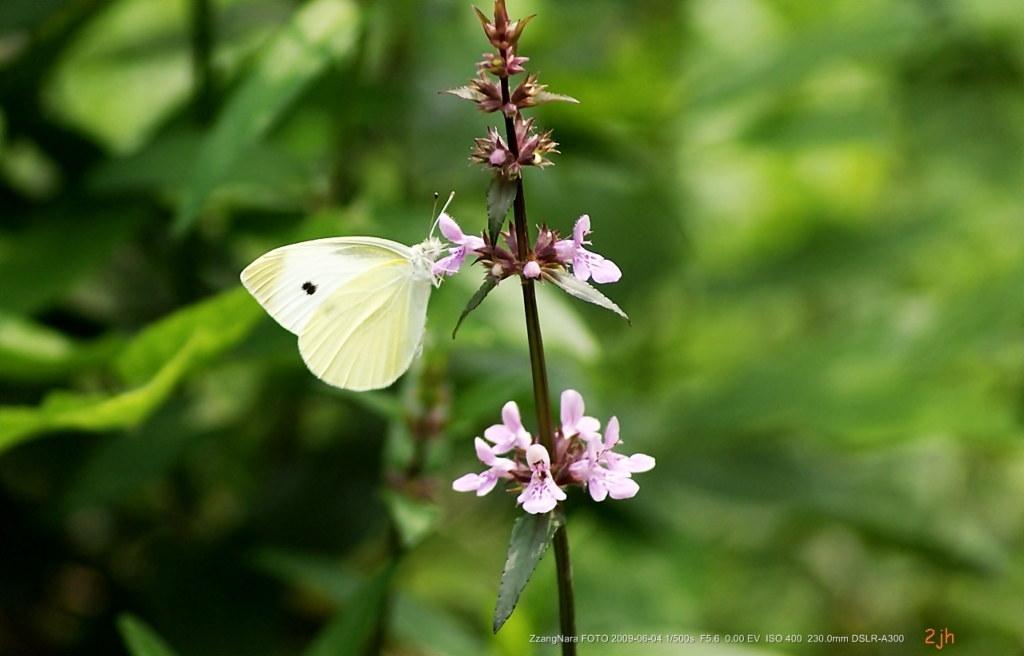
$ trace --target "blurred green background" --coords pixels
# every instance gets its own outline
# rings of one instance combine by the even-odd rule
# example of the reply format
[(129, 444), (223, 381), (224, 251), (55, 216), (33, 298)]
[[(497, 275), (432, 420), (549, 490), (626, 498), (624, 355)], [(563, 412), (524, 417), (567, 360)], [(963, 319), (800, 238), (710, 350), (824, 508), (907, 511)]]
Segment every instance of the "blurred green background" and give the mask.
[[(580, 213), (592, 216), (594, 249), (620, 265), (624, 279), (602, 289), (630, 315), (633, 325), (544, 287), (541, 307), (553, 393), (575, 387), (601, 422), (618, 415), (627, 451), (656, 456), (636, 499), (595, 504), (575, 489), (566, 504), (582, 633), (762, 634), (758, 646), (583, 647), (583, 654), (926, 654), (925, 629), (949, 627), (959, 655), (1024, 653), (1024, 9), (1015, 0), (508, 0), (513, 18), (536, 13), (520, 45), (542, 82), (582, 104), (542, 106), (535, 114), (561, 144), (555, 167), (525, 175), (528, 217), (568, 232)], [(408, 496), (437, 500), (436, 525), (401, 559), (390, 596), (386, 654), (553, 654), (527, 639), (558, 632), (552, 558), (544, 559), (508, 625), (495, 637), (489, 626), (511, 524), (521, 511), (500, 490), (482, 499), (450, 491), (450, 480), (479, 467), (471, 443), (514, 398), (534, 428), (521, 299), (514, 283), (506, 283), (449, 339), (459, 313), (481, 278), (472, 268), (445, 282), (431, 299), (426, 354), (392, 391), (354, 395), (331, 389), (306, 372), (294, 342), (238, 285), (238, 271), (267, 249), (308, 237), (361, 234), (417, 243), (428, 230), (434, 193), (458, 192), (450, 211), (468, 232), (484, 229), (486, 174), (467, 165), (470, 146), (495, 119), (440, 91), (466, 83), (487, 43), (467, 2), (442, 0), (3, 0), (0, 11), (0, 654), (127, 654), (117, 627), (122, 612), (141, 618), (182, 656), (326, 653), (359, 623), (370, 580), (392, 553), (387, 483), (409, 466), (414, 435), (433, 436)], [(809, 644), (807, 635), (900, 634), (905, 644)], [(802, 643), (763, 644), (768, 633), (803, 636)], [(121, 627), (145, 644), (146, 626), (128, 618)]]

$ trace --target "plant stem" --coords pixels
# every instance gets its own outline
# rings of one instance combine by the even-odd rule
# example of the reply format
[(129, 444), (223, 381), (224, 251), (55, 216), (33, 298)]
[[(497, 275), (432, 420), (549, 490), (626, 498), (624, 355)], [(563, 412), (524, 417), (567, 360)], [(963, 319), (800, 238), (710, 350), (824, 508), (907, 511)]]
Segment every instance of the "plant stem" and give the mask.
[[(535, 281), (524, 277), (522, 283), (533, 385), (540, 443), (555, 457), (556, 452), (554, 446), (549, 390), (538, 309), (536, 299)], [(559, 597), (560, 630), (564, 637), (576, 637), (573, 583), (566, 527), (564, 523), (555, 534), (554, 541)], [(515, 229), (519, 261), (525, 261), (531, 251), (528, 228), (522, 175), (517, 180), (517, 191), (513, 205)], [(519, 151), (513, 118), (505, 114), (504, 118), (507, 143), (512, 154), (518, 158)], [(510, 95), (508, 77), (501, 77), (502, 104), (507, 105)], [(562, 656), (576, 656), (576, 642), (565, 641), (562, 645)]]

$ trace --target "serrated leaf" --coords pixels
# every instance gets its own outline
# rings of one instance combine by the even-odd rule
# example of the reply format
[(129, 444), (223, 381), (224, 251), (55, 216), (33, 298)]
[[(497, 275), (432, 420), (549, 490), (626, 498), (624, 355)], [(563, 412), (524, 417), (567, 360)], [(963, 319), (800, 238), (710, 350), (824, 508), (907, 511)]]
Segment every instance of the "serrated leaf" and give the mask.
[(631, 325), (629, 318), (617, 305), (592, 286), (576, 278), (571, 274), (563, 270), (555, 270), (544, 268), (542, 272), (543, 277), (557, 286), (572, 296), (612, 311), (624, 318)]
[(383, 605), (395, 567), (391, 562), (379, 574), (361, 586), (353, 597), (345, 613), (332, 619), (324, 628), (305, 652), (303, 656), (362, 656), (378, 624), (378, 615), (384, 611)]
[(182, 234), (191, 228), (208, 195), (222, 182), (239, 160), (267, 131), (305, 87), (322, 74), (331, 63), (341, 59), (353, 51), (359, 15), (357, 6), (348, 0), (314, 0), (301, 7), (280, 30), (259, 57), (251, 72), (229, 101), (203, 145), (195, 165), (191, 183), (185, 192), (174, 227), (176, 234)]
[(578, 100), (567, 95), (553, 93), (542, 91), (531, 98), (530, 106), (534, 106), (551, 102), (567, 102), (575, 104), (579, 104)]
[(497, 245), (497, 240), (507, 214), (514, 201), (518, 188), (518, 180), (508, 180), (500, 176), (495, 176), (490, 184), (487, 193), (488, 235), (492, 246)]
[(139, 618), (129, 613), (120, 614), (117, 622), (118, 628), (128, 650), (132, 656), (178, 656), (176, 652), (147, 624)]
[(395, 490), (386, 490), (382, 495), (390, 517), (398, 533), (403, 547), (408, 549), (414, 546), (430, 533), (440, 515), (438, 505), (412, 498)]
[(501, 580), (494, 616), (493, 630), (496, 634), (512, 613), (522, 592), (558, 528), (565, 523), (565, 516), (561, 507), (545, 514), (527, 514), (516, 520), (512, 532), (507, 556)]
[(455, 339), (456, 334), (461, 324), (468, 314), (478, 307), (483, 300), (498, 284), (498, 279), (488, 273), (482, 285), (474, 294), (461, 314), (453, 331), (452, 338)]

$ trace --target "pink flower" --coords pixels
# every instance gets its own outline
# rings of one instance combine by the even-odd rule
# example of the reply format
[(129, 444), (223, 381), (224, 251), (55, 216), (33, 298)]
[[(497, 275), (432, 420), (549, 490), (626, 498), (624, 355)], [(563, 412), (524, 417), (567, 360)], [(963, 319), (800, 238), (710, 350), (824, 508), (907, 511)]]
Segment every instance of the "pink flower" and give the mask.
[(604, 448), (600, 457), (611, 470), (633, 473), (650, 471), (657, 463), (653, 457), (643, 454), (635, 454), (631, 456), (626, 456), (612, 452), (613, 448), (622, 443), (619, 439), (619, 425), (616, 417), (612, 417), (609, 421), (604, 438)]
[(614, 499), (632, 498), (638, 491), (640, 486), (630, 477), (632, 472), (647, 471), (654, 467), (655, 461), (652, 457), (642, 454), (636, 454), (628, 457), (610, 452), (611, 448), (621, 443), (618, 438), (619, 426), (617, 418), (613, 416), (609, 421), (603, 443), (598, 440), (588, 442), (586, 453), (582, 459), (570, 465), (570, 472), (578, 481), (585, 482), (592, 498), (599, 502), (609, 496)]
[(573, 273), (578, 280), (585, 281), (592, 277), (595, 282), (602, 283), (614, 282), (620, 279), (621, 271), (614, 263), (595, 253), (590, 252), (583, 248), (584, 243), (588, 245), (592, 242), (584, 240), (585, 235), (590, 234), (590, 220), (588, 215), (582, 215), (576, 222), (573, 232), (573, 239), (561, 240), (555, 243), (555, 249), (558, 259), (566, 264), (571, 264)]
[[(532, 442), (532, 438), (522, 425), (519, 409), (515, 402), (509, 401), (502, 409), (502, 423), (491, 426), (485, 431), (485, 440), (477, 437), (474, 442), (478, 458), (490, 468), (480, 474), (468, 474), (454, 481), (453, 488), (459, 491), (475, 491), (481, 496), (492, 490), (500, 479), (510, 480), (522, 490), (517, 499), (527, 513), (535, 514), (548, 512), (567, 496), (561, 486), (576, 484), (587, 490), (595, 501), (630, 498), (637, 494), (640, 486), (631, 478), (634, 473), (648, 471), (655, 466), (655, 459), (644, 454), (622, 455), (613, 451), (621, 444), (618, 419), (614, 416), (609, 419), (603, 438), (599, 432), (601, 425), (596, 418), (585, 416), (583, 398), (577, 391), (569, 389), (561, 394), (561, 424), (555, 431), (554, 463), (546, 447)], [(509, 451), (515, 452), (514, 460), (498, 456)]]
[(482, 238), (470, 235), (464, 235), (456, 222), (446, 213), (442, 212), (438, 219), (438, 226), (443, 236), (449, 241), (459, 246), (449, 249), (449, 255), (434, 263), (432, 271), (434, 275), (452, 275), (457, 273), (468, 253), (482, 249), (485, 244)]
[(483, 440), (478, 437), (474, 440), (477, 456), (484, 464), (489, 465), (489, 469), (480, 474), (468, 473), (453, 482), (453, 490), (464, 492), (476, 490), (477, 496), (483, 496), (492, 490), (499, 479), (512, 479), (510, 472), (517, 467), (515, 462), (509, 459), (497, 457)]
[(561, 396), (560, 409), (562, 434), (565, 439), (578, 435), (588, 443), (599, 439), (600, 422), (592, 417), (584, 416), (585, 407), (583, 399), (579, 392), (570, 389), (563, 392)]
[(523, 268), (523, 276), (526, 278), (531, 278), (536, 279), (541, 277), (541, 269), (538, 263), (534, 260), (531, 260), (525, 264)]
[(509, 401), (502, 409), (502, 424), (493, 425), (485, 430), (484, 437), (495, 444), (491, 450), (494, 454), (500, 454), (505, 453), (514, 448), (523, 451), (527, 450), (532, 441), (531, 435), (524, 429), (517, 404), (513, 401)]
[(541, 444), (533, 444), (527, 449), (526, 454), (527, 461), (533, 473), (530, 483), (518, 498), (517, 502), (522, 503), (524, 510), (532, 514), (537, 514), (549, 512), (556, 506), (557, 502), (566, 498), (566, 494), (555, 484), (550, 472), (550, 460), (547, 450)]

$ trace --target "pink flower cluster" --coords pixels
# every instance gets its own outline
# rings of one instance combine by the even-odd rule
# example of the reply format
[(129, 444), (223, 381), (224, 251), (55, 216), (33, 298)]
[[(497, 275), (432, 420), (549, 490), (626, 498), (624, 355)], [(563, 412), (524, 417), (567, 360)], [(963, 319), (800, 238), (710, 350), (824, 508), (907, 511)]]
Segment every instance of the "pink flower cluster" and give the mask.
[(582, 215), (576, 222), (571, 239), (557, 240), (558, 233), (544, 228), (540, 229), (530, 259), (525, 262), (519, 262), (516, 256), (518, 252), (513, 233), (502, 233), (510, 248), (506, 249), (499, 246), (490, 246), (483, 238), (464, 234), (456, 222), (447, 214), (442, 212), (438, 220), (438, 225), (443, 237), (456, 246), (449, 248), (449, 255), (433, 263), (433, 274), (437, 276), (450, 275), (457, 273), (468, 255), (473, 253), (484, 262), (496, 277), (503, 278), (518, 273), (527, 278), (540, 279), (543, 267), (571, 267), (574, 277), (584, 282), (591, 278), (598, 283), (615, 282), (621, 278), (621, 271), (613, 262), (583, 247), (591, 244), (584, 237), (591, 232), (589, 215)]
[[(528, 513), (549, 513), (566, 495), (563, 488), (569, 485), (578, 485), (588, 490), (594, 501), (602, 501), (606, 498), (621, 499), (633, 497), (640, 488), (632, 478), (633, 473), (648, 471), (655, 466), (655, 458), (642, 454), (627, 456), (612, 451), (621, 444), (617, 417), (610, 418), (603, 436), (599, 433), (601, 426), (597, 419), (584, 415), (584, 400), (576, 390), (565, 390), (561, 396), (561, 425), (556, 429), (554, 462), (544, 446), (535, 442), (523, 426), (518, 407), (512, 400), (502, 410), (502, 424), (493, 425), (484, 432), (485, 440), (478, 437), (474, 440), (477, 458), (489, 468), (481, 473), (466, 474), (453, 482), (455, 491), (475, 491), (479, 497), (488, 493), (502, 480), (513, 482), (512, 490), (522, 490), (517, 500)], [(513, 458), (500, 457), (512, 450)]]

